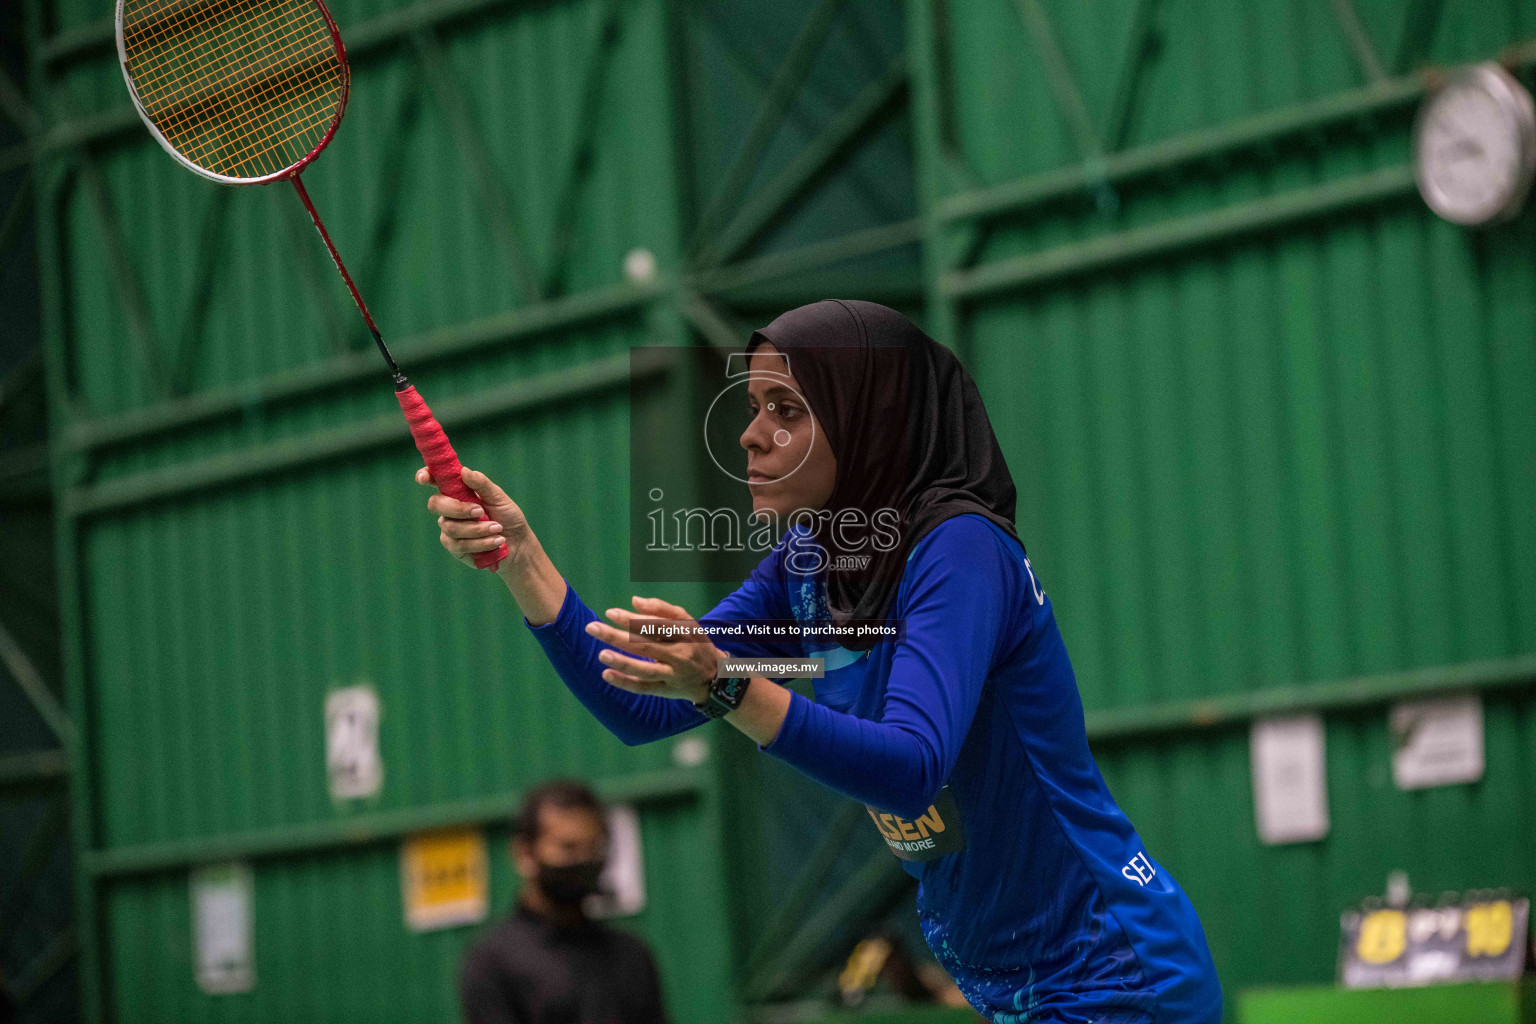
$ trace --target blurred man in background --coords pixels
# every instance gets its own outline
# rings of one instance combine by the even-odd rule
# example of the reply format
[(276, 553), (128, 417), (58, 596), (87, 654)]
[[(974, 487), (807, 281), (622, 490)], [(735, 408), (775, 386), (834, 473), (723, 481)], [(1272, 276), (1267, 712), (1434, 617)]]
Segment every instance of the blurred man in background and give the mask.
[(653, 957), (640, 939), (589, 919), (582, 905), (597, 891), (609, 843), (603, 810), (592, 790), (578, 781), (552, 780), (531, 789), (514, 823), (511, 854), (522, 883), (516, 909), (468, 952), (461, 970), (460, 991), (467, 1024), (664, 1024), (667, 1020)]

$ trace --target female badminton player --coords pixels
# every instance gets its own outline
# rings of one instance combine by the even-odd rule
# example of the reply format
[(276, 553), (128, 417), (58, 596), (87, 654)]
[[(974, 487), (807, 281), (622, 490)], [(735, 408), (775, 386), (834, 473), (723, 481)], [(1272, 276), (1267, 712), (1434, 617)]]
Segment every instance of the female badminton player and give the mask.
[[(463, 471), (481, 506), (434, 494), (443, 547), (462, 560), (507, 545), (499, 570), (558, 675), (588, 709), (627, 744), (658, 740), (722, 716), (774, 756), (869, 807), (875, 827), (920, 883), (916, 905), (925, 939), (971, 1004), (991, 1022), (1214, 1024), (1221, 1018), (1221, 991), (1198, 917), (1184, 892), (1145, 846), (1108, 791), (1090, 752), (1074, 675), (1046, 593), (1014, 528), (1016, 491), (977, 389), (953, 355), (893, 309), (862, 301), (824, 301), (789, 311), (753, 335), (747, 346), (749, 422), (741, 436), (755, 515), (795, 521), (741, 587), (697, 622), (705, 627), (754, 620), (903, 624), (899, 640), (645, 642), (627, 629), (635, 617), (689, 619), (684, 609), (653, 598), (634, 598), (634, 610), (610, 609), (601, 623), (552, 565), (516, 504), (481, 472)], [(721, 679), (716, 670), (726, 655), (746, 658), (826, 656), (826, 671), (811, 700), (766, 678)], [(869, 561), (836, 557), (847, 523), (888, 516), (863, 547)]]

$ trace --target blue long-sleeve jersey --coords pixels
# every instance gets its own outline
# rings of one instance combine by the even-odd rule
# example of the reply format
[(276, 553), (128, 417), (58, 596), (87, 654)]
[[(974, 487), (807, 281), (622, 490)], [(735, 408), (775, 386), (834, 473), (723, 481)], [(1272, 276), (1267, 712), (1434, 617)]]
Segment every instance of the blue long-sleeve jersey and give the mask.
[[(949, 854), (903, 864), (919, 881), (918, 918), (931, 949), (975, 1007), (995, 1023), (1153, 1021), (1159, 1024), (1204, 1024), (1221, 1019), (1221, 991), (1196, 912), (1171, 875), (1153, 859), (1111, 796), (1089, 751), (1075, 678), (1049, 602), (1021, 546), (983, 516), (963, 515), (944, 521), (913, 547), (890, 615), (905, 622), (905, 638), (861, 654), (824, 642), (717, 640), (717, 646), (738, 657), (827, 657), (827, 677), (815, 681), (816, 701), (793, 694), (786, 721), (766, 751), (867, 806), (891, 848), (925, 848), (935, 827), (944, 826)], [(613, 732), (630, 745), (672, 735), (705, 721), (686, 701), (629, 694), (602, 681), (601, 644), (583, 631), (594, 615), (569, 588), (556, 620), (531, 630), (576, 697)], [(827, 621), (824, 575), (799, 574), (790, 542), (770, 553), (739, 589), (699, 621), (706, 625), (755, 620)]]

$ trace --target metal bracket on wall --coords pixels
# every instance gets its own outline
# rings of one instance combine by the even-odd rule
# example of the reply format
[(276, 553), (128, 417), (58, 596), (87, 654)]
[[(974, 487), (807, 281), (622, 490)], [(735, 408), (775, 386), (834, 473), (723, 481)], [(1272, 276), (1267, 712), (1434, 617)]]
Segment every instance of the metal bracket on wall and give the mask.
[(462, 90), (450, 70), (441, 44), (432, 29), (424, 27), (413, 33), (411, 40), (436, 102), (446, 117), (458, 150), (468, 169), (475, 199), (485, 215), (485, 222), (495, 237), (525, 302), (531, 304), (539, 302), (542, 294), (534, 264), (526, 243), (527, 235), (499, 178)]

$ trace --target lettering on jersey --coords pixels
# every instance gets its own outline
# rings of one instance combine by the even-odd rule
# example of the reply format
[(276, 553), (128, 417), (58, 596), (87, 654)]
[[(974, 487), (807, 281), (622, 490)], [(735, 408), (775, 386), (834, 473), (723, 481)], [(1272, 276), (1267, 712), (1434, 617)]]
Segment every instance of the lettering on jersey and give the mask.
[(1144, 851), (1140, 851), (1120, 870), (1122, 875), (1140, 886), (1144, 886), (1156, 876), (1156, 870), (1151, 864)]
[(1024, 560), (1030, 577), (1031, 587), (1038, 605), (1043, 605), (1045, 598), (1043, 591), (1039, 587), (1032, 570), (1032, 566), (1027, 556)]
[(934, 860), (963, 849), (965, 844), (963, 826), (959, 811), (949, 787), (945, 787), (923, 815), (914, 820), (908, 820), (866, 805), (866, 809), (888, 847), (899, 859), (917, 862)]

